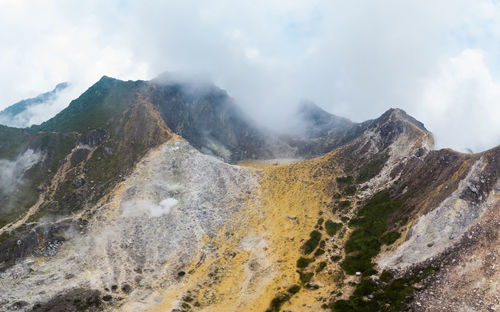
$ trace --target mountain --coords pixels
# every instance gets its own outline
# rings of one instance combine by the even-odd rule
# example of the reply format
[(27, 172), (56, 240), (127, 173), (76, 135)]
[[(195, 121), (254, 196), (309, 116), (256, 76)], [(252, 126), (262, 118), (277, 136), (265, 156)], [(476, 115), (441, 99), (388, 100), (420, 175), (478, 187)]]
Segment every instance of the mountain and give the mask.
[(105, 76), (51, 120), (25, 129), (0, 127), (0, 201), (0, 303), (0, 311), (426, 311), (486, 311), (500, 308), (494, 287), (498, 278), (498, 220), (500, 205), (500, 146), (479, 154), (464, 154), (448, 149), (434, 150), (432, 134), (419, 122), (400, 109), (390, 109), (378, 118), (358, 123), (330, 114), (312, 103), (304, 103), (296, 113), (294, 133), (273, 133), (248, 119), (226, 92), (208, 83), (183, 81), (162, 77), (149, 81), (122, 81)]
[(16, 127), (26, 127), (31, 124), (31, 120), (36, 112), (30, 111), (37, 107), (44, 107), (51, 104), (56, 101), (60, 94), (70, 86), (68, 83), (64, 82), (56, 85), (56, 87), (51, 91), (39, 95), (33, 98), (23, 100), (12, 105), (0, 112), (0, 124)]

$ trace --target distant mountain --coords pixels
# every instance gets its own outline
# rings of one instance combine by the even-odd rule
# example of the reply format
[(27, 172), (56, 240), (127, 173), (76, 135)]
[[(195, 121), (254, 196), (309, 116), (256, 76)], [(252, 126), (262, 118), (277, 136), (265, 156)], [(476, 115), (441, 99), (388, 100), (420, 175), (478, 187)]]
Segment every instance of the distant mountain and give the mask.
[(239, 108), (227, 92), (211, 84), (160, 78), (149, 81), (123, 81), (104, 76), (54, 117), (41, 124), (22, 129), (0, 126), (0, 311), (438, 311), (500, 311), (496, 285), (500, 277), (500, 146), (478, 154), (464, 154), (449, 149), (435, 150), (433, 137), (423, 124), (400, 109), (392, 108), (377, 118), (358, 123), (330, 114), (313, 103), (304, 103), (294, 115), (294, 133), (273, 133), (254, 124)]
[(25, 127), (29, 126), (32, 115), (29, 110), (33, 108), (38, 106), (49, 105), (55, 101), (61, 93), (65, 90), (70, 86), (68, 82), (64, 82), (56, 85), (56, 86), (53, 90), (39, 95), (33, 98), (26, 99), (18, 102), (8, 107), (2, 111), (0, 111), (0, 124), (16, 127)]

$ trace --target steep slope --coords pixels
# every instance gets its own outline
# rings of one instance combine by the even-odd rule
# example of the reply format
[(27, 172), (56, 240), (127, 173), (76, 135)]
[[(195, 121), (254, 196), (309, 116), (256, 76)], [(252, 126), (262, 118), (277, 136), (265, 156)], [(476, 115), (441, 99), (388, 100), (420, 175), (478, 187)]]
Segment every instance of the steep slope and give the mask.
[[(433, 138), (423, 125), (400, 109), (391, 109), (378, 118), (358, 124), (332, 115), (309, 103), (298, 113), (305, 131), (286, 136), (267, 133), (248, 121), (225, 92), (213, 86), (160, 79), (149, 81), (122, 81), (104, 77), (66, 109), (42, 125), (26, 129), (0, 128), (0, 136), (20, 138), (15, 143), (9, 139), (0, 149), (4, 163), (20, 181), (13, 191), (23, 195), (22, 184), (35, 194), (30, 205), (13, 205), (14, 212), (1, 228), (0, 311), (323, 311), (440, 311), (444, 309), (475, 311), (500, 309), (496, 296), (498, 209), (500, 146), (480, 154), (463, 154), (448, 150), (433, 150)], [(270, 164), (261, 160), (283, 156), (309, 158), (288, 164)], [(38, 174), (41, 180), (25, 183)], [(26, 161), (39, 154), (39, 162)], [(60, 138), (68, 138), (68, 144), (59, 144)], [(3, 195), (5, 201), (12, 201), (13, 195)], [(230, 164), (245, 159), (244, 166)]]
[[(162, 122), (157, 111), (130, 89), (108, 78), (103, 78), (57, 116), (42, 125), (23, 130), (4, 129), (5, 133), (12, 132), (24, 135), (24, 140), (16, 141), (8, 150), (15, 149), (19, 156), (31, 149), (42, 160), (24, 174), (19, 187), (6, 205), (1, 205), (0, 210), (10, 212), (2, 215), (3, 226), (0, 230), (0, 246), (6, 252), (0, 253), (1, 269), (5, 269), (23, 257), (42, 253), (54, 242), (62, 243), (65, 239), (59, 235), (53, 235), (63, 229), (75, 226), (80, 227), (86, 224), (85, 219), (72, 218), (67, 220), (63, 217), (84, 211), (93, 206), (104, 196), (109, 193), (122, 178), (130, 173), (138, 160), (142, 158), (149, 149), (168, 140), (172, 135)], [(10, 204), (16, 197), (16, 193), (22, 202)], [(124, 88), (115, 88), (120, 85)]]

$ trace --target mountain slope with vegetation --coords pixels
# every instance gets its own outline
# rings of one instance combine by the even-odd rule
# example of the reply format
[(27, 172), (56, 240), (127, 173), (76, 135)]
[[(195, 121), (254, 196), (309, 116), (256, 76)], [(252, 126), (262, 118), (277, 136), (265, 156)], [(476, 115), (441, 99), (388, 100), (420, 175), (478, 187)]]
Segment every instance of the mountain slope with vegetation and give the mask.
[(497, 209), (500, 201), (500, 146), (478, 154), (462, 154), (448, 149), (434, 150), (432, 136), (423, 125), (400, 109), (391, 109), (378, 118), (358, 124), (330, 114), (311, 103), (305, 103), (297, 113), (301, 131), (284, 135), (269, 132), (248, 119), (224, 90), (208, 84), (181, 82), (161, 77), (151, 81), (122, 81), (105, 76), (60, 113), (43, 124), (25, 129), (0, 127), (0, 170), (9, 173), (10, 186), (0, 180), (0, 273), (0, 311), (370, 311), (430, 311), (453, 310), (481, 311), (500, 309), (496, 296), (498, 237)]

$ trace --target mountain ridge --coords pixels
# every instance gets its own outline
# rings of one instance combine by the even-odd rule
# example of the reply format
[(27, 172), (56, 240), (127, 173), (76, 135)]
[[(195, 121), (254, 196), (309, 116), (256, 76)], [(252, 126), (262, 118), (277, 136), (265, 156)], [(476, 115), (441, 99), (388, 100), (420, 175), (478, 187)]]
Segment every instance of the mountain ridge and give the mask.
[[(492, 228), (500, 190), (500, 146), (478, 154), (464, 154), (445, 149), (433, 150), (434, 140), (423, 124), (399, 109), (390, 109), (377, 118), (357, 124), (328, 113), (309, 102), (297, 115), (305, 122), (304, 133), (283, 135), (268, 132), (249, 121), (224, 90), (202, 84), (192, 86), (170, 80), (122, 81), (104, 76), (61, 112), (43, 124), (25, 129), (0, 127), (0, 136), (8, 142), (0, 147), (1, 159), (12, 163), (29, 149), (41, 158), (23, 174), (16, 195), (0, 197), (0, 261), (0, 310), (53, 311), (166, 311), (262, 311), (301, 310), (363, 311), (440, 310), (440, 299), (456, 296), (447, 285), (456, 285), (458, 275), (467, 277), (467, 290), (480, 280), (494, 281), (496, 275), (464, 270), (460, 275), (448, 273), (459, 269), (452, 259), (465, 259), (472, 250), (481, 263), (491, 263), (486, 254), (496, 252), (494, 236), (478, 237), (475, 244), (489, 243), (483, 250), (462, 242), (483, 223)], [(497, 303), (484, 295), (480, 306), (474, 297), (461, 295), (460, 300), (446, 302), (452, 307), (465, 306), (477, 311)], [(293, 158), (292, 163), (281, 163), (280, 158)], [(446, 259), (446, 270), (441, 269), (440, 260)], [(447, 233), (442, 238), (431, 233)], [(260, 161), (277, 158), (268, 164)], [(14, 143), (9, 136), (21, 138)]]
[(30, 115), (28, 110), (43, 105), (49, 104), (57, 99), (60, 93), (68, 89), (71, 85), (67, 82), (63, 82), (56, 85), (54, 89), (50, 91), (41, 94), (35, 97), (27, 99), (22, 100), (11, 105), (6, 108), (0, 112), (0, 123), (4, 124), (8, 126), (23, 127), (29, 126), (29, 121)]

